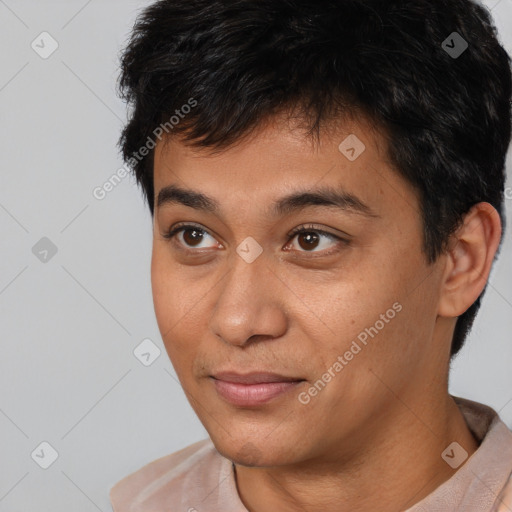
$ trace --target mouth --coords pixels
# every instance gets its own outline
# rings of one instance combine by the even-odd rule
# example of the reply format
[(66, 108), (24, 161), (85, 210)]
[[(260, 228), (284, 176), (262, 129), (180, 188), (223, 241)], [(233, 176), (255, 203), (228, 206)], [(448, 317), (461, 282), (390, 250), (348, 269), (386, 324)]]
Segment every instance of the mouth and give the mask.
[(244, 407), (258, 406), (268, 402), (273, 399), (287, 394), (292, 390), (305, 381), (305, 379), (280, 375), (275, 373), (263, 372), (255, 372), (247, 374), (240, 374), (233, 372), (220, 372), (211, 376), (217, 392), (222, 398), (233, 405)]
[(296, 382), (306, 380), (300, 377), (294, 377), (284, 376), (276, 373), (268, 372), (253, 372), (245, 374), (241, 374), (234, 372), (219, 372), (210, 376), (213, 378), (222, 381), (227, 382), (245, 384), (279, 383), (280, 382)]

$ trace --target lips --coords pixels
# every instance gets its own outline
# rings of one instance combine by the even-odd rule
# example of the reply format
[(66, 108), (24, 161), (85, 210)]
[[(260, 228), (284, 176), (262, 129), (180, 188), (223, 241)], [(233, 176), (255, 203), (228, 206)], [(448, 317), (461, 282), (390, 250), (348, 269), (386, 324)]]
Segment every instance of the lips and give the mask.
[(253, 372), (245, 374), (239, 374), (235, 372), (219, 372), (212, 375), (213, 378), (219, 380), (227, 382), (245, 384), (273, 383), (282, 382), (297, 382), (305, 380), (298, 377), (291, 377), (269, 372)]
[(220, 372), (211, 376), (217, 392), (221, 397), (232, 405), (240, 407), (259, 407), (279, 397), (290, 396), (290, 392), (302, 383), (305, 379), (293, 377), (267, 372), (254, 372), (246, 374), (240, 374), (233, 372)]

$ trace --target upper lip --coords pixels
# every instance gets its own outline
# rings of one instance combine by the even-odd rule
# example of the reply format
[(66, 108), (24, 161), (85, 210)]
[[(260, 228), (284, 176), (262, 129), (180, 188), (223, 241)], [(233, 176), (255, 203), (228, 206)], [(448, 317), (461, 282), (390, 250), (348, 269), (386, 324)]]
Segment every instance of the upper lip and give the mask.
[(281, 382), (285, 382), (302, 381), (302, 378), (285, 376), (270, 372), (253, 372), (244, 374), (240, 374), (235, 372), (220, 372), (210, 375), (215, 379), (228, 382), (248, 384)]

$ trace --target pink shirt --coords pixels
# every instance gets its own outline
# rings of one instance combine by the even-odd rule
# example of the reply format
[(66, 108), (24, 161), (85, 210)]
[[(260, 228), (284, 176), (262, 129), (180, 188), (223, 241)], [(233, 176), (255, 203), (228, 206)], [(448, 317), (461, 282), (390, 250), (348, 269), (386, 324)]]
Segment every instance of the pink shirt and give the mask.
[[(237, 491), (234, 469), (231, 461), (218, 453), (210, 439), (206, 439), (150, 463), (121, 480), (111, 489), (110, 497), (114, 512), (248, 512), (241, 501)], [(453, 397), (460, 409), (472, 433), (480, 443), (478, 448), (451, 478), (438, 487), (435, 491), (404, 512), (512, 512), (512, 433), (493, 409), (482, 404), (457, 397)]]

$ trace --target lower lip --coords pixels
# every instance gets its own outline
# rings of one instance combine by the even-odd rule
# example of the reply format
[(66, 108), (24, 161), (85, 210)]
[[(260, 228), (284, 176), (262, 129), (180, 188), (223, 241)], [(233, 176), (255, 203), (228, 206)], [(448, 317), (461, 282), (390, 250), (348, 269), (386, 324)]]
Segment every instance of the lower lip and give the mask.
[(227, 401), (234, 405), (241, 406), (252, 406), (264, 404), (272, 399), (285, 393), (293, 389), (303, 381), (262, 383), (252, 384), (246, 384), (229, 382), (213, 379), (218, 393)]

